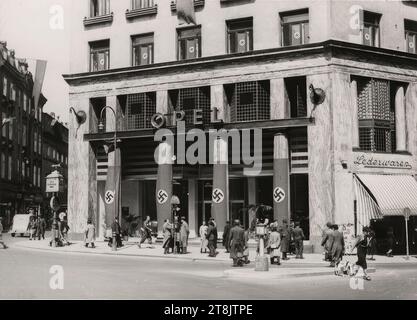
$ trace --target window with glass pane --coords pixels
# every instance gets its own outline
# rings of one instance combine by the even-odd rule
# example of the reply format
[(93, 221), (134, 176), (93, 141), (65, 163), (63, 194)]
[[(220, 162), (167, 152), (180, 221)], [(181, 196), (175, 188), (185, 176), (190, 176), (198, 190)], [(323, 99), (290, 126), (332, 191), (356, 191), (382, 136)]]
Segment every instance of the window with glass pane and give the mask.
[(371, 46), (379, 47), (379, 24), (381, 16), (381, 15), (375, 13), (364, 11), (363, 18), (363, 44)]
[(8, 97), (8, 80), (4, 75), (3, 80), (3, 95), (7, 97)]
[(139, 9), (153, 7), (154, 5), (154, 0), (132, 0), (132, 9)]
[[(2, 135), (3, 137), (7, 137), (7, 125), (3, 125), (2, 128)], [(2, 112), (2, 121), (7, 118), (7, 116), (5, 112)], [(9, 124), (10, 126), (10, 123)]]
[(25, 146), (27, 145), (27, 126), (24, 124), (23, 123), (22, 130), (22, 145)]
[(132, 56), (133, 66), (153, 64), (154, 38), (153, 34), (148, 34), (146, 35), (140, 35), (132, 37)]
[(308, 10), (298, 10), (300, 11), (295, 11), (283, 13), (280, 14), (281, 19), (282, 33), (282, 46), (302, 45), (303, 44), (309, 43), (309, 15)]
[(1, 155), (1, 162), (0, 160), (1, 166), (1, 178), (4, 179), (5, 179), (6, 175), (6, 156), (3, 152)]
[(8, 131), (8, 136), (10, 140), (13, 140), (14, 123), (13, 121), (12, 121), (8, 123), (9, 128)]
[(110, 14), (110, 0), (90, 0), (91, 2), (90, 15), (91, 17), (95, 17), (105, 15)]
[(23, 97), (23, 109), (26, 113), (27, 109), (28, 99), (27, 94), (24, 94)]
[(230, 21), (227, 22), (228, 49), (228, 53), (240, 53), (254, 50), (253, 49), (253, 22), (252, 18), (249, 19)]
[(99, 71), (108, 70), (109, 68), (110, 43), (109, 40), (103, 40), (105, 41), (101, 41), (90, 43), (90, 71), (92, 72)]
[(417, 27), (417, 21), (406, 20), (404, 21), (405, 35), (406, 47), (406, 51), (413, 54), (417, 53), (416, 48)]
[(178, 59), (183, 60), (192, 59), (201, 57), (201, 27), (196, 27), (198, 28), (194, 28), (180, 29), (178, 31)]

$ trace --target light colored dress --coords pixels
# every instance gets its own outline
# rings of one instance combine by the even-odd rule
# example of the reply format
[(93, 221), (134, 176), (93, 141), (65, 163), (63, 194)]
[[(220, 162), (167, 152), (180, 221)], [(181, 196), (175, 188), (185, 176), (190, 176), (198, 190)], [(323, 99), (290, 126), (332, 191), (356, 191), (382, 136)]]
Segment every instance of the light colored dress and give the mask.
[(94, 243), (95, 241), (95, 226), (92, 224), (88, 224), (85, 233), (85, 243), (87, 244)]
[(208, 248), (208, 243), (207, 234), (208, 226), (206, 225), (202, 225), (199, 230), (199, 234), (201, 241), (201, 250), (207, 250)]

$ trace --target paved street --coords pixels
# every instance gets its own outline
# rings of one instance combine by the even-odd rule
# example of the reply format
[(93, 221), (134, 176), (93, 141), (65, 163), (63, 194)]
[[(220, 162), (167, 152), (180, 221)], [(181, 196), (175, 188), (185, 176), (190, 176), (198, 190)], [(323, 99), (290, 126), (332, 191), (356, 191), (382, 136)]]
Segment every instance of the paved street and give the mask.
[[(324, 276), (302, 277), (283, 279), (262, 279), (249, 277), (233, 279), (225, 277), (225, 271), (231, 269), (228, 262), (183, 261), (182, 260), (100, 255), (91, 255), (75, 253), (59, 253), (13, 248), (13, 243), (21, 239), (12, 239), (12, 248), (0, 251), (0, 299), (42, 299), (46, 298), (55, 299), (294, 299), (298, 298), (305, 299), (417, 299), (417, 264), (388, 264), (378, 265), (377, 272), (372, 274), (372, 281), (364, 283), (364, 290), (352, 290), (349, 277)], [(63, 266), (64, 275), (64, 290), (52, 290), (49, 285), (52, 276), (49, 272), (53, 265)], [(295, 264), (290, 268), (298, 268)]]

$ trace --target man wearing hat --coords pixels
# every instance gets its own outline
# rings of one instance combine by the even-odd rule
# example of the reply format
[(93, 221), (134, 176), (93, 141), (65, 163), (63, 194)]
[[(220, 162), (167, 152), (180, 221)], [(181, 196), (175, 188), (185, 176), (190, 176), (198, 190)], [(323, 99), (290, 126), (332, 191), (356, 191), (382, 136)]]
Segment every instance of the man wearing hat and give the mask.
[(8, 247), (4, 244), (2, 236), (3, 228), (2, 221), (2, 217), (0, 217), (0, 245), (2, 245), (4, 250), (5, 249)]
[(239, 220), (234, 220), (233, 227), (230, 231), (230, 258), (233, 259), (233, 267), (242, 266), (243, 264), (242, 260), (243, 256), (243, 253), (245, 245), (245, 237), (244, 230), (241, 226)]

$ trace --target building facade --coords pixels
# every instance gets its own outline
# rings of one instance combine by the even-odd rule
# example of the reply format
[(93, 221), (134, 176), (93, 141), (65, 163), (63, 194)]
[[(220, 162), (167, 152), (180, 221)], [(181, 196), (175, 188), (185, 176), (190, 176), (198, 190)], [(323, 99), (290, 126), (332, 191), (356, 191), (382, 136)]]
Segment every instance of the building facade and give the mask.
[(39, 209), (43, 199), (41, 186), (42, 166), (42, 108), (46, 101), (42, 94), (38, 106), (34, 106), (33, 91), (33, 79), (31, 74), (28, 70), (28, 63), (23, 59), (17, 59), (14, 50), (8, 50), (6, 42), (0, 42), (0, 115), (2, 125), (0, 139), (0, 213), (3, 218), (3, 222), (7, 228), (11, 226), (13, 215), (26, 212), (28, 208)]
[[(319, 251), (323, 227), (328, 221), (344, 225), (353, 225), (358, 233), (362, 226), (373, 224), (383, 238), (388, 226), (392, 226), (402, 240), (404, 236), (402, 213), (407, 206), (416, 215), (417, 100), (417, 57), (415, 53), (417, 6), (407, 1), (254, 1), (224, 0), (194, 1), (198, 25), (179, 26), (175, 3), (166, 1), (86, 1), (74, 3), (71, 19), (72, 33), (71, 74), (63, 76), (70, 86), (70, 105), (87, 114), (87, 121), (82, 125), (72, 116), (69, 125), (68, 211), (71, 231), (81, 233), (89, 217), (94, 220), (102, 237), (112, 217), (106, 217), (106, 181), (110, 168), (119, 176), (117, 212), (122, 218), (132, 216), (143, 218), (148, 215), (162, 227), (163, 221), (172, 215), (169, 200), (173, 194), (180, 198), (182, 214), (186, 216), (194, 236), (202, 221), (214, 215), (220, 232), (228, 219), (240, 218), (247, 228), (250, 222), (247, 209), (250, 204), (264, 204), (274, 207), (274, 218), (280, 222), (285, 218), (299, 221), (315, 251)], [(184, 111), (187, 128), (239, 130), (241, 144), (245, 133), (262, 128), (261, 169), (255, 176), (245, 171), (245, 164), (233, 162), (232, 139), (222, 138), (214, 145), (215, 164), (197, 164), (179, 161), (178, 140), (174, 151), (160, 143), (171, 161), (156, 164), (154, 154), (159, 142), (153, 140), (157, 129), (166, 117), (166, 125), (179, 138), (179, 128), (175, 126), (174, 112)], [(117, 150), (106, 147), (117, 132)], [(415, 238), (415, 217), (410, 217), (410, 234)], [(105, 132), (98, 131), (99, 123), (105, 121)], [(120, 164), (115, 159), (120, 151)], [(256, 145), (250, 154), (257, 154)], [(250, 142), (257, 139), (249, 135)]]

